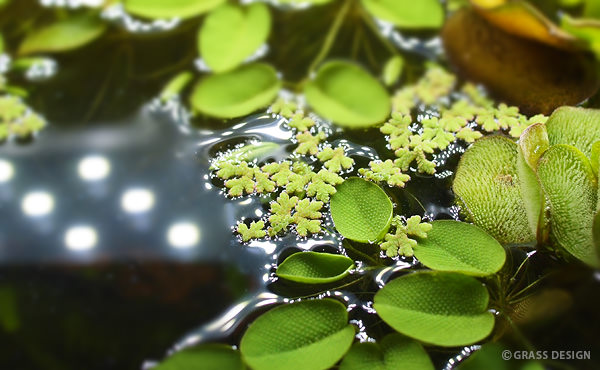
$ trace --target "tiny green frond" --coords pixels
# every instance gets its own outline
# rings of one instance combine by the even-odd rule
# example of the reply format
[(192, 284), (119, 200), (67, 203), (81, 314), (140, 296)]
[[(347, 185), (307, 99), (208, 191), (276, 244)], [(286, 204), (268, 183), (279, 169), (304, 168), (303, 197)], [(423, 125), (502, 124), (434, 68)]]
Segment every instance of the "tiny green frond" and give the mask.
[(318, 146), (326, 137), (325, 132), (319, 132), (316, 136), (307, 131), (296, 135), (296, 139), (299, 145), (294, 151), (296, 153), (305, 155), (307, 154), (316, 155), (319, 150)]
[(415, 90), (413, 86), (409, 86), (402, 89), (396, 92), (392, 99), (392, 110), (401, 114), (405, 115), (409, 115), (411, 111), (416, 105), (416, 97)]
[(360, 168), (359, 173), (369, 180), (380, 183), (384, 182), (391, 186), (404, 187), (406, 182), (410, 181), (410, 176), (403, 173), (401, 168), (397, 167), (393, 161), (389, 159), (385, 161), (372, 161), (369, 163), (370, 169)]
[(255, 168), (254, 173), (254, 177), (256, 185), (255, 186), (257, 193), (265, 193), (274, 192), (276, 183), (269, 179), (269, 174), (262, 172), (259, 168)]
[(448, 95), (453, 88), (455, 83), (456, 77), (440, 67), (435, 65), (429, 67), (425, 74), (417, 84), (415, 87), (415, 92), (418, 98), (425, 104), (432, 104), (442, 97)]
[(237, 231), (239, 235), (241, 235), (243, 241), (246, 242), (252, 239), (258, 239), (262, 238), (266, 236), (266, 232), (263, 227), (265, 226), (263, 221), (258, 221), (256, 222), (252, 222), (249, 228), (245, 223), (241, 222), (237, 224)]
[(421, 238), (427, 238), (427, 232), (431, 231), (432, 225), (429, 223), (423, 222), (420, 216), (416, 215), (412, 216), (406, 220), (406, 226), (405, 231), (407, 235), (413, 236)]
[(298, 202), (295, 207), (295, 212), (293, 216), (293, 221), (296, 225), (296, 231), (301, 236), (307, 236), (309, 232), (312, 233), (318, 233), (321, 229), (321, 219), (322, 215), (320, 211), (324, 203), (320, 201), (312, 201), (307, 198)]
[(335, 185), (341, 184), (344, 180), (343, 178), (336, 174), (332, 172), (322, 169), (317, 174), (313, 174), (309, 184), (306, 190), (306, 194), (310, 197), (314, 197), (319, 200), (323, 202), (329, 202), (330, 196), (336, 193)]
[(344, 147), (340, 146), (336, 148), (327, 147), (317, 154), (317, 158), (322, 162), (323, 162), (325, 167), (329, 170), (337, 173), (345, 169), (345, 170), (350, 169), (353, 165), (355, 161), (351, 158), (346, 156)]
[(290, 167), (292, 163), (289, 161), (284, 161), (280, 163), (275, 162), (263, 166), (262, 169), (265, 173), (269, 174), (272, 180), (276, 182), (277, 186), (285, 186), (290, 182), (290, 177), (293, 173)]
[(298, 197), (295, 196), (291, 197), (284, 191), (277, 199), (276, 201), (271, 202), (270, 207), (271, 216), (269, 217), (270, 227), (268, 231), (270, 236), (276, 235), (287, 228), (293, 222), (292, 211), (298, 202)]
[(398, 255), (408, 257), (412, 257), (414, 254), (413, 248), (417, 245), (417, 241), (408, 237), (426, 238), (429, 231), (431, 230), (432, 226), (430, 223), (423, 223), (420, 216), (413, 216), (409, 218), (404, 222), (398, 215), (392, 219), (392, 224), (396, 229), (394, 233), (388, 233), (384, 238), (384, 242), (380, 244), (380, 248), (385, 251), (386, 255), (389, 257), (393, 257)]
[(253, 193), (255, 188), (255, 183), (251, 177), (243, 176), (242, 177), (230, 179), (225, 182), (225, 185), (229, 190), (228, 194), (231, 196), (242, 196), (244, 193), (249, 194)]
[(315, 125), (315, 121), (311, 117), (305, 117), (303, 112), (298, 112), (291, 117), (287, 125), (294, 128), (300, 132), (308, 131), (312, 127)]
[(297, 104), (291, 101), (285, 99), (280, 97), (271, 105), (270, 110), (271, 113), (280, 115), (286, 118), (292, 118), (298, 108)]
[(464, 127), (456, 133), (456, 138), (461, 139), (466, 142), (468, 143), (472, 143), (476, 140), (482, 137), (483, 135), (481, 132), (472, 130), (468, 127)]

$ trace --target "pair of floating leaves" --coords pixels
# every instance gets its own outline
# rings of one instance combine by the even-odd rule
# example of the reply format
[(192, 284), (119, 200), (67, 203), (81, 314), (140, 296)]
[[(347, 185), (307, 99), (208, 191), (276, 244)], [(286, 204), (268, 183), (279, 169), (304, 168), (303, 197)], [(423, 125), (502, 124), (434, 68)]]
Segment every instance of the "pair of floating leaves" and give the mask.
[(438, 0), (421, 0), (417, 1), (407, 0), (362, 0), (363, 5), (373, 16), (392, 23), (400, 28), (409, 29), (434, 28), (438, 28), (443, 24), (444, 18), (444, 12), (442, 6)]
[(178, 17), (184, 19), (197, 16), (209, 11), (226, 2), (223, 0), (171, 0), (167, 1), (163, 0), (124, 0), (125, 9), (130, 13), (139, 16), (158, 19)]
[(193, 108), (201, 113), (220, 118), (229, 118), (245, 116), (270, 103), (275, 99), (279, 90), (281, 83), (277, 76), (276, 72), (271, 66), (261, 63), (253, 63), (225, 73), (211, 75), (204, 77), (197, 83), (190, 97)]
[(417, 245), (413, 248), (415, 256), (424, 265), (434, 270), (453, 271), (475, 276), (484, 276), (493, 274), (500, 270), (504, 264), (506, 257), (505, 249), (492, 237), (478, 227), (467, 223), (448, 220), (439, 220), (431, 223), (432, 229), (427, 233), (427, 237), (419, 239)]
[(323, 284), (337, 281), (347, 276), (350, 270), (355, 267), (353, 260), (347, 257), (340, 255), (326, 253), (310, 252), (300, 252), (291, 255), (282, 262), (277, 269), (277, 276), (286, 280), (307, 284)]
[(158, 370), (187, 370), (191, 369), (218, 370), (243, 370), (246, 368), (243, 363), (239, 352), (234, 350), (230, 346), (219, 344), (204, 344), (197, 347), (183, 350), (173, 355), (153, 369)]
[(200, 54), (203, 59), (210, 68), (217, 73), (231, 70), (240, 65), (244, 60), (252, 55), (267, 39), (270, 33), (271, 19), (268, 7), (261, 3), (255, 3), (245, 7), (226, 4), (212, 11), (205, 19), (198, 38)]
[(47, 26), (35, 29), (25, 37), (19, 48), (18, 54), (22, 55), (44, 52), (63, 52), (78, 48), (87, 44), (95, 40), (101, 36), (106, 29), (106, 25), (97, 15), (89, 14), (83, 14), (81, 15), (73, 16), (51, 24)]
[(390, 200), (384, 191), (378, 186), (370, 182), (360, 178), (349, 178), (337, 187), (337, 191), (331, 198), (330, 205), (333, 221), (338, 232), (349, 239), (365, 243), (380, 240), (388, 230), (390, 226), (393, 214), (393, 206)]
[(390, 115), (391, 105), (389, 95), (381, 83), (360, 67), (349, 62), (333, 61), (325, 64), (318, 71), (316, 77), (307, 84), (304, 91), (307, 100), (315, 112), (340, 126), (350, 128), (365, 128), (383, 122)]
[(242, 338), (240, 348), (244, 360), (254, 370), (287, 370), (301, 367), (306, 370), (324, 370), (329, 368), (339, 361), (348, 350), (354, 338), (355, 331), (352, 325), (348, 325), (348, 314), (344, 305), (337, 301), (328, 299), (303, 301), (276, 307), (261, 316), (249, 326)]
[(475, 343), (487, 337), (491, 332), (494, 326), (494, 315), (487, 310), (489, 295), (484, 285), (472, 277), (452, 272), (424, 271), (405, 275), (390, 282), (374, 296), (374, 307), (380, 317), (389, 325), (400, 333), (423, 342), (441, 346), (460, 346)]
[(413, 370), (433, 370), (434, 367), (428, 355), (420, 343), (412, 339), (396, 333), (387, 336), (379, 343), (375, 343), (367, 342), (354, 344), (342, 361), (339, 367), (340, 370), (394, 370), (400, 367)]

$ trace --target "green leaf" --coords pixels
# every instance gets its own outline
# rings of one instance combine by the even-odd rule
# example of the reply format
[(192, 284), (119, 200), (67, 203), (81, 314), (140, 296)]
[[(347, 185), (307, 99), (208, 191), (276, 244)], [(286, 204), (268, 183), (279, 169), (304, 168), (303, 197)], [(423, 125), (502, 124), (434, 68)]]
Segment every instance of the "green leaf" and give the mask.
[(334, 365), (347, 352), (354, 338), (354, 327), (348, 324), (348, 314), (344, 305), (337, 301), (329, 299), (303, 301), (277, 307), (267, 312), (252, 323), (242, 337), (240, 348), (243, 357), (246, 363), (256, 370), (288, 370), (300, 367), (304, 370), (324, 370)]
[(307, 284), (322, 284), (336, 281), (346, 277), (351, 269), (355, 268), (353, 260), (345, 256), (335, 254), (312, 252), (299, 252), (287, 257), (278, 267), (276, 272), (279, 277), (286, 280)]
[(365, 128), (383, 122), (390, 115), (391, 105), (389, 95), (382, 85), (366, 71), (360, 67), (351, 63), (340, 61), (333, 61), (327, 63), (320, 68), (315, 78), (307, 84), (304, 91), (308, 102), (319, 115), (331, 120), (340, 126), (350, 128)]
[(125, 9), (130, 13), (138, 16), (150, 18), (169, 18), (176, 17), (184, 19), (194, 17), (209, 11), (225, 2), (225, 0), (171, 0), (167, 1), (163, 0), (124, 0)]
[(405, 0), (362, 0), (363, 5), (373, 16), (392, 23), (400, 28), (410, 29), (421, 28), (439, 28), (443, 24), (444, 18), (444, 12), (441, 3), (437, 0), (421, 0), (417, 1)]
[(592, 145), (597, 141), (600, 141), (600, 110), (571, 107), (560, 107), (553, 112), (546, 124), (550, 145), (563, 144), (573, 145), (589, 158), (591, 154)]
[(434, 270), (458, 272), (475, 276), (484, 276), (493, 274), (500, 270), (504, 264), (506, 257), (505, 249), (492, 237), (478, 227), (467, 223), (447, 220), (432, 221), (432, 228), (427, 234), (426, 238), (418, 239), (418, 243), (413, 249), (418, 260), (426, 266)]
[(348, 179), (337, 187), (337, 191), (331, 198), (330, 205), (331, 213), (336, 229), (345, 237), (349, 239), (361, 242), (373, 242), (382, 238), (389, 228), (392, 219), (393, 207), (391, 201), (383, 190), (378, 186), (370, 182), (363, 179), (354, 177)]
[(304, 4), (319, 5), (327, 3), (333, 0), (276, 0), (277, 3), (286, 4)]
[(84, 14), (67, 18), (64, 20), (56, 22), (45, 27), (33, 29), (25, 38), (21, 44), (18, 53), (21, 55), (44, 52), (63, 52), (78, 48), (87, 44), (100, 37), (106, 29), (106, 25), (96, 16)]
[(235, 68), (254, 53), (268, 38), (271, 26), (271, 19), (268, 7), (262, 3), (255, 3), (245, 7), (226, 4), (214, 10), (207, 16), (199, 33), (199, 48), (200, 54), (208, 66), (217, 73), (224, 72)]
[(382, 340), (381, 345), (367, 342), (354, 344), (341, 363), (339, 369), (342, 370), (394, 370), (399, 368), (399, 365), (406, 369), (417, 370), (433, 370), (434, 367), (429, 357), (419, 342), (397, 333), (388, 335)]
[(521, 193), (521, 185), (517, 171), (518, 145), (509, 139), (501, 136), (489, 136), (475, 142), (463, 155), (459, 163), (453, 185), (453, 189), (462, 205), (463, 210), (473, 222), (502, 243), (520, 243), (535, 240), (535, 236), (530, 227), (527, 216), (527, 211)]
[(190, 97), (193, 108), (202, 113), (219, 118), (229, 118), (245, 116), (271, 103), (277, 95), (281, 84), (274, 69), (268, 65), (259, 63), (242, 66), (235, 70), (220, 74), (212, 75), (202, 78), (195, 87)]
[(382, 74), (382, 79), (385, 85), (388, 86), (394, 85), (399, 79), (403, 69), (404, 61), (402, 57), (398, 55), (395, 55), (388, 60), (384, 66)]
[(179, 95), (182, 90), (191, 82), (194, 76), (192, 72), (188, 71), (185, 71), (178, 74), (169, 81), (165, 86), (161, 92), (160, 97), (161, 101), (165, 102)]
[(548, 135), (545, 124), (538, 123), (530, 126), (522, 133), (519, 139), (519, 145), (524, 158), (531, 169), (535, 171), (537, 168), (537, 162), (542, 155), (550, 146)]
[(405, 275), (390, 282), (374, 296), (374, 307), (378, 314), (386, 323), (399, 332), (415, 339), (428, 343), (441, 346), (460, 346), (472, 344), (486, 338), (491, 332), (494, 325), (494, 317), (492, 313), (487, 311), (489, 297), (484, 285), (472, 277), (452, 272), (423, 271)]
[(594, 246), (592, 231), (594, 214), (596, 210), (597, 182), (589, 161), (578, 149), (572, 146), (560, 144), (555, 145), (545, 152), (539, 161), (537, 172), (544, 191), (549, 201), (551, 218), (551, 235), (562, 248), (580, 260), (592, 266), (598, 266), (598, 257)]
[(221, 344), (203, 344), (196, 347), (187, 349), (176, 353), (154, 368), (156, 370), (188, 370), (192, 369), (219, 370), (242, 370), (246, 368), (243, 363), (239, 352), (234, 350), (229, 346)]

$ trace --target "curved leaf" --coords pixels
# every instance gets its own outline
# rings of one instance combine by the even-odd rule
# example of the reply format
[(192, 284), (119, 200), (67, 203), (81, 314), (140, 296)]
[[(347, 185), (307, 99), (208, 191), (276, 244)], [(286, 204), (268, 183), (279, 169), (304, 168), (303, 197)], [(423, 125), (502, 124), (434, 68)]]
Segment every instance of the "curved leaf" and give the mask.
[(396, 55), (389, 59), (386, 63), (382, 72), (382, 79), (385, 85), (388, 86), (395, 85), (393, 84), (397, 83), (401, 75), (404, 63), (403, 57)]
[(78, 48), (87, 44), (100, 37), (106, 29), (106, 24), (97, 17), (85, 14), (83, 15), (73, 16), (64, 20), (56, 22), (45, 27), (35, 29), (25, 37), (19, 48), (18, 52), (20, 55), (44, 52), (63, 52)]
[(420, 28), (440, 28), (444, 20), (444, 12), (441, 3), (437, 0), (421, 0), (417, 1), (407, 0), (362, 0), (363, 5), (373, 16), (392, 23), (398, 27), (407, 29)]
[(553, 112), (546, 123), (546, 127), (548, 134), (550, 145), (563, 144), (573, 145), (589, 158), (591, 154), (592, 146), (595, 142), (600, 141), (600, 110), (594, 109), (588, 109), (573, 107), (560, 107)]
[(414, 248), (414, 253), (418, 260), (426, 266), (434, 270), (459, 272), (470, 275), (479, 276), (484, 276), (493, 274), (500, 270), (504, 264), (506, 257), (505, 249), (492, 237), (478, 227), (467, 223), (450, 220), (439, 220), (431, 223), (433, 228), (427, 233), (427, 238), (419, 239), (417, 244)]
[(562, 248), (580, 260), (592, 266), (598, 266), (598, 257), (594, 246), (592, 230), (594, 214), (596, 210), (597, 182), (589, 161), (577, 148), (568, 145), (558, 144), (546, 151), (539, 161), (537, 171), (541, 184), (550, 204), (551, 235)]
[(334, 365), (349, 349), (354, 337), (354, 327), (348, 324), (348, 315), (345, 306), (339, 302), (329, 299), (311, 300), (280, 306), (267, 312), (251, 324), (241, 339), (240, 349), (243, 357), (247, 364), (256, 370), (288, 370), (300, 366), (306, 370), (324, 370)]
[(285, 4), (304, 4), (319, 5), (331, 2), (333, 0), (274, 0), (278, 3)]
[(176, 353), (154, 368), (154, 370), (187, 370), (192, 369), (219, 370), (241, 370), (245, 369), (239, 352), (234, 350), (230, 346), (219, 344), (204, 344), (199, 346), (181, 351)]
[(351, 63), (339, 61), (333, 61), (327, 63), (320, 68), (315, 78), (307, 84), (304, 91), (308, 102), (318, 114), (341, 126), (351, 128), (363, 128), (377, 124), (385, 120), (390, 115), (391, 105), (388, 93), (380, 83), (362, 68)]
[(494, 315), (487, 311), (489, 296), (483, 284), (471, 277), (457, 273), (430, 271), (423, 271), (405, 275), (390, 282), (374, 296), (374, 308), (382, 319), (389, 325), (400, 333), (421, 341), (441, 346), (459, 346), (472, 344), (487, 337), (492, 331), (494, 324)]
[(331, 198), (330, 205), (332, 218), (337, 231), (341, 233), (346, 238), (364, 243), (377, 241), (383, 237), (389, 228), (392, 218), (393, 206), (390, 200), (386, 194), (380, 187), (375, 184), (360, 178), (349, 178), (337, 187), (337, 191)]
[(209, 11), (225, 2), (224, 0), (143, 0), (124, 0), (125, 9), (130, 13), (138, 16), (150, 18), (169, 18), (176, 17), (184, 19), (194, 17)]
[(207, 16), (199, 33), (199, 48), (200, 54), (208, 66), (215, 72), (222, 72), (230, 70), (236, 67), (253, 54), (267, 39), (270, 33), (271, 19), (268, 7), (262, 3), (255, 3), (245, 7), (226, 4), (214, 10)]
[(192, 105), (198, 112), (221, 118), (231, 118), (247, 115), (267, 105), (275, 99), (281, 84), (274, 69), (269, 65), (258, 63), (243, 66), (235, 70), (221, 74), (207, 76), (199, 81), (190, 97)]
[(404, 368), (414, 370), (433, 370), (434, 367), (428, 355), (425, 351), (420, 343), (412, 339), (396, 333), (388, 335), (382, 340), (381, 345), (367, 342), (354, 344), (341, 363), (339, 369), (343, 370), (397, 370), (400, 364)]
[(459, 163), (453, 185), (453, 190), (462, 203), (463, 209), (474, 223), (502, 243), (520, 243), (535, 240), (535, 236), (531, 229), (528, 221), (527, 212), (521, 193), (521, 186), (517, 170), (518, 146), (514, 142), (507, 138), (499, 136), (489, 136), (474, 143), (463, 155)]
[(277, 276), (286, 280), (307, 284), (320, 284), (333, 282), (346, 277), (351, 269), (355, 268), (354, 261), (345, 256), (335, 254), (312, 252), (301, 252), (293, 254), (285, 259), (278, 267), (276, 272)]
[(536, 171), (537, 167), (537, 163), (539, 159), (550, 146), (548, 135), (545, 124), (537, 123), (526, 128), (521, 135), (519, 139), (519, 145), (524, 158), (531, 169)]

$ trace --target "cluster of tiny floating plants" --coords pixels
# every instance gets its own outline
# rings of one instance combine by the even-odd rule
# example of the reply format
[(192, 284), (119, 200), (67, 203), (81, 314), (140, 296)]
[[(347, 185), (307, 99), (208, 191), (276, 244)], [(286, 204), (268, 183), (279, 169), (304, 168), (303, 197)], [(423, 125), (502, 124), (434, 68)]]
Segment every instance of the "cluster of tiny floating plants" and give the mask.
[[(427, 0), (283, 0), (264, 2), (213, 0), (108, 0), (71, 12), (57, 11), (53, 16), (40, 18), (43, 24), (30, 30), (16, 49), (13, 67), (32, 65), (39, 54), (68, 52), (97, 40), (111, 28), (106, 19), (126, 20), (150, 29), (168, 17), (173, 23), (201, 19), (197, 37), (198, 71), (184, 71), (172, 78), (161, 94), (161, 100), (179, 99), (192, 81), (197, 80), (189, 92), (189, 104), (194, 115), (227, 119), (245, 117), (266, 108), (293, 133), (294, 152), (283, 161), (263, 163), (258, 159), (279, 144), (260, 142), (240, 146), (215, 158), (211, 169), (229, 197), (262, 196), (269, 199), (269, 211), (262, 219), (236, 224), (235, 231), (245, 243), (254, 239), (273, 238), (292, 232), (303, 238), (324, 232), (325, 213), (330, 213), (336, 232), (356, 245), (377, 245), (379, 254), (375, 259), (364, 253), (359, 263), (343, 254), (308, 252), (293, 253), (277, 266), (276, 277), (289, 283), (311, 288), (316, 293), (302, 298), (318, 298), (325, 288), (336, 290), (357, 276), (356, 270), (380, 269), (394, 257), (414, 257), (420, 264), (412, 264), (414, 271), (391, 280), (374, 294), (373, 309), (392, 330), (366, 342), (356, 342), (356, 327), (349, 322), (348, 307), (333, 298), (298, 299), (265, 312), (247, 328), (237, 349), (221, 344), (202, 344), (176, 353), (157, 366), (160, 370), (197, 367), (227, 369), (293, 369), (326, 369), (338, 364), (344, 370), (368, 367), (393, 368), (397, 363), (411, 369), (433, 369), (428, 350), (429, 346), (457, 348), (483, 342), (490, 337), (495, 323), (493, 307), (510, 323), (511, 307), (527, 298), (532, 284), (522, 288), (519, 278), (527, 258), (516, 269), (507, 262), (507, 243), (526, 242), (550, 243), (591, 265), (598, 263), (590, 249), (598, 243), (584, 229), (572, 227), (583, 222), (592, 230), (597, 202), (598, 144), (582, 139), (589, 133), (560, 130), (561, 124), (575, 117), (595, 121), (597, 112), (564, 111), (546, 124), (546, 116), (525, 117), (517, 108), (492, 102), (477, 86), (461, 84), (441, 66), (429, 63), (416, 81), (404, 68), (403, 53), (389, 37), (389, 30), (437, 30), (443, 25), (446, 5), (450, 11), (468, 2)], [(388, 191), (403, 187), (416, 173), (437, 174), (436, 156), (458, 141), (472, 145), (460, 164), (454, 188), (470, 221), (425, 220), (419, 215), (395, 214)], [(268, 63), (273, 7), (299, 15), (306, 11), (299, 3), (326, 8), (329, 19), (319, 48), (305, 65), (305, 77), (290, 82), (274, 63)], [(42, 127), (44, 122), (19, 99), (23, 91), (5, 83), (4, 72), (1, 87), (0, 138), (29, 135)], [(349, 130), (378, 129), (387, 142), (389, 154), (359, 169), (346, 146), (328, 141), (333, 128)], [(353, 26), (370, 35), (354, 39), (347, 56), (330, 58), (341, 32)], [(587, 216), (577, 219), (561, 208), (567, 190)], [(486, 344), (474, 356), (495, 352), (498, 348)], [(506, 197), (514, 203), (509, 216), (501, 208)], [(493, 227), (501, 216), (500, 224), (516, 226), (508, 231)], [(546, 149), (543, 155), (533, 149), (533, 143)], [(576, 32), (590, 31), (573, 22)], [(593, 45), (591, 32), (581, 36)], [(377, 53), (369, 45), (372, 41), (380, 44)], [(552, 214), (543, 212), (548, 201)], [(574, 177), (579, 185), (568, 187)], [(482, 201), (485, 196), (498, 203)], [(541, 202), (523, 202), (524, 198)]]

